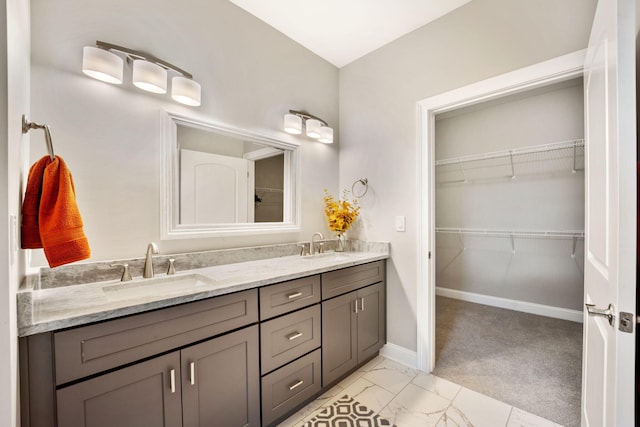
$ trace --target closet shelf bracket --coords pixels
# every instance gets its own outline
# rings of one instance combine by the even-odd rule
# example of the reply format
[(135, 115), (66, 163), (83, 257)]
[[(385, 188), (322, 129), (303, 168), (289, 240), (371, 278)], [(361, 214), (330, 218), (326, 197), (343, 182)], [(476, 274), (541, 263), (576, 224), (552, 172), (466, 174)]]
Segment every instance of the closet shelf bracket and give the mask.
[(468, 182), (466, 174), (464, 168), (462, 164), (462, 161), (459, 160), (457, 163), (458, 166), (463, 177), (463, 181), (462, 182), (466, 183)]
[(513, 158), (513, 153), (512, 149), (509, 153), (511, 168), (511, 178), (514, 179), (516, 178), (515, 171), (514, 163)]

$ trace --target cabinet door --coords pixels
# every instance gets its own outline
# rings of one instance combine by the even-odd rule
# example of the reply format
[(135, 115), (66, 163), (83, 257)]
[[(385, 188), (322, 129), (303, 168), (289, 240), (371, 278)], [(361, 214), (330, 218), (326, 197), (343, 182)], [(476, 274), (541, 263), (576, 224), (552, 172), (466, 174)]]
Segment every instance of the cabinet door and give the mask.
[(258, 326), (254, 325), (185, 349), (181, 351), (184, 427), (201, 426), (216, 426), (235, 427), (260, 425), (260, 415)]
[(358, 342), (358, 361), (361, 362), (372, 356), (381, 349), (386, 340), (385, 303), (385, 292), (384, 281), (383, 282), (358, 290), (358, 300), (359, 308), (357, 316)]
[(179, 352), (175, 352), (125, 368), (58, 390), (57, 395), (58, 427), (116, 427), (179, 427), (182, 423), (181, 398), (179, 375), (180, 361)]
[(355, 311), (356, 291), (322, 302), (322, 345), (323, 387), (330, 384), (354, 368), (357, 364), (357, 320)]

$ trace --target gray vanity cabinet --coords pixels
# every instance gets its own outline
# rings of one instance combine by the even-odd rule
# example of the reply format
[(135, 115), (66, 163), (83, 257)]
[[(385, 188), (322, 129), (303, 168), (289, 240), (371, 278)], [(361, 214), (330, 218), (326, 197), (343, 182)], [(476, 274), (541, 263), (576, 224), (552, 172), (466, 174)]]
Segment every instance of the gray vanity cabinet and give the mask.
[[(182, 425), (182, 408), (180, 384), (175, 376), (180, 364), (180, 352), (173, 352), (166, 355), (94, 378), (57, 391), (58, 426), (125, 427), (178, 427)], [(171, 387), (171, 371), (174, 376), (174, 388)]]
[(320, 276), (317, 275), (260, 288), (261, 319), (269, 319), (261, 323), (262, 413), (262, 426), (274, 425), (287, 414), (315, 396), (321, 389), (321, 335)]
[(260, 426), (259, 318), (257, 288), (93, 324), (21, 338), (21, 404), (23, 425), (27, 427), (200, 426), (224, 425), (237, 427)]
[(188, 427), (206, 426), (245, 427), (274, 426), (377, 353), (385, 342), (385, 261), (381, 260), (252, 289), (95, 323), (20, 338), (21, 396), (21, 422), (24, 427)]
[(353, 370), (360, 364), (376, 354), (386, 341), (386, 320), (384, 270), (384, 263), (382, 261), (323, 274), (323, 298), (327, 295), (334, 295), (342, 290), (357, 289), (350, 292), (324, 300), (322, 304), (322, 347), (323, 387), (329, 386)]
[(260, 426), (260, 384), (258, 338), (258, 326), (256, 325), (181, 350), (183, 423), (183, 427), (228, 426)]
[(260, 426), (260, 418), (258, 346), (258, 326), (252, 326), (208, 341), (66, 387), (57, 391), (58, 427), (114, 427), (169, 427), (224, 426)]

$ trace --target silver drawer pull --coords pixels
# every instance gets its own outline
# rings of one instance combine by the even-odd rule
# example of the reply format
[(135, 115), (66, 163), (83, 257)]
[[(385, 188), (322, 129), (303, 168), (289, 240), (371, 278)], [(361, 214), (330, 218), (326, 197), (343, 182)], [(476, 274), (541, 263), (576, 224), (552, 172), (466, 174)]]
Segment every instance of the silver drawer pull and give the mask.
[(287, 296), (289, 300), (290, 299), (294, 299), (299, 297), (303, 295), (302, 294), (301, 292), (298, 292), (291, 294)]
[(170, 385), (171, 393), (175, 393), (175, 369), (171, 369), (170, 372)]
[(191, 362), (190, 365), (190, 383), (191, 385), (195, 385), (195, 362)]
[(299, 380), (299, 381), (290, 386), (289, 385), (289, 390), (291, 391), (302, 385), (304, 382), (303, 380)]
[(287, 337), (289, 341), (292, 341), (303, 336), (303, 333), (299, 332), (295, 332)]

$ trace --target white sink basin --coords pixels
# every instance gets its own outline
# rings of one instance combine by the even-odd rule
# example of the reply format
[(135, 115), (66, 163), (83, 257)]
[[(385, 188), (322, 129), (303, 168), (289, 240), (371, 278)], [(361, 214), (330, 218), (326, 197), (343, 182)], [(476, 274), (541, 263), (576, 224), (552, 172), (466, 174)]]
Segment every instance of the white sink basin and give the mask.
[(215, 285), (215, 281), (198, 274), (188, 274), (186, 275), (165, 276), (149, 279), (137, 279), (127, 282), (121, 282), (114, 284), (103, 286), (103, 292), (107, 298), (115, 300), (149, 296), (170, 296), (174, 294), (183, 294), (187, 293), (191, 290), (195, 292), (205, 287), (210, 287)]

